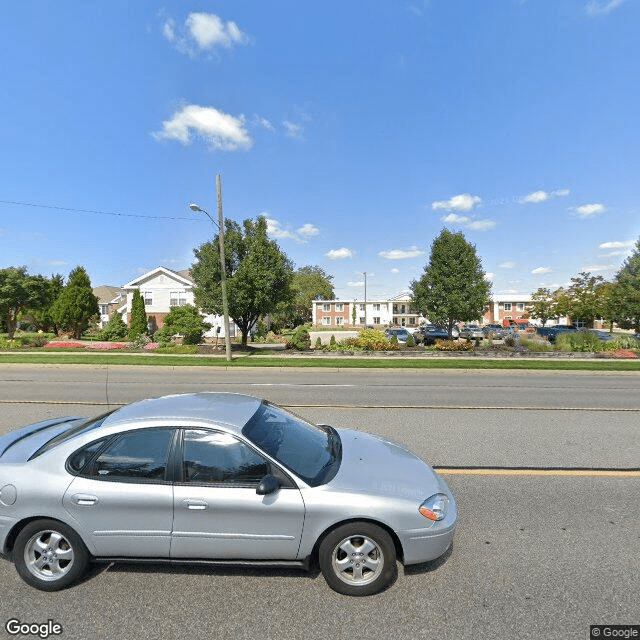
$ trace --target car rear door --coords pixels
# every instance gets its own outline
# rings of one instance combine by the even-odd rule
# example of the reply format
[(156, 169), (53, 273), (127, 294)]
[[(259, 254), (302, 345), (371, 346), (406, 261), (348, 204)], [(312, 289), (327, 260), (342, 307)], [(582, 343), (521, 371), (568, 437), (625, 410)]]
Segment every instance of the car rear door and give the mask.
[(96, 556), (150, 557), (169, 557), (173, 512), (173, 486), (167, 472), (167, 464), (175, 430), (168, 427), (125, 432), (107, 440), (93, 461), (72, 481), (63, 497), (63, 505), (93, 545)]
[(280, 471), (283, 483), (280, 489), (268, 495), (258, 495), (255, 490), (261, 479), (275, 470), (272, 463), (247, 444), (230, 434), (214, 430), (193, 428), (183, 430), (182, 460), (179, 479), (174, 488), (174, 520), (171, 545), (171, 558), (246, 559), (270, 559), (291, 560), (297, 558), (305, 512), (303, 499), (297, 486)]

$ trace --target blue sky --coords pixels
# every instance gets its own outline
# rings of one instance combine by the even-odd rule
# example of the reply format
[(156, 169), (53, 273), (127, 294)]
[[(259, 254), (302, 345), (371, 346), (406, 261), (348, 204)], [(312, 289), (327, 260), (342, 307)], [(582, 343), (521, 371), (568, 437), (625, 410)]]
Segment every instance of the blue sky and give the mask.
[(78, 263), (86, 267), (94, 285), (121, 285), (160, 264), (179, 271), (193, 263), (193, 250), (215, 232), (210, 222), (187, 209), (191, 201), (216, 214), (215, 174), (222, 174), (224, 215), (237, 221), (265, 214), (271, 234), (297, 267), (317, 264), (333, 275), (337, 297), (363, 299), (366, 271), (368, 299), (396, 296), (423, 272), (433, 240), (443, 227), (462, 232), (475, 245), (496, 294), (528, 294), (540, 286), (560, 287), (582, 270), (612, 278), (640, 234), (640, 73), (640, 2), (636, 0), (390, 0), (302, 2), (282, 1), (159, 2), (122, 0), (50, 2), (29, 0), (0, 4), (0, 40), (4, 60), (0, 72), (0, 267), (26, 265), (31, 273), (67, 275)]

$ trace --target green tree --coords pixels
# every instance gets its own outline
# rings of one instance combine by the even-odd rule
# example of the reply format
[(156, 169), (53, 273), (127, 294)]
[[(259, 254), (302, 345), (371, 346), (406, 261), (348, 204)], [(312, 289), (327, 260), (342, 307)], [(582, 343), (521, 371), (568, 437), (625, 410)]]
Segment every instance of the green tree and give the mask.
[[(293, 270), (291, 263), (275, 242), (268, 239), (266, 219), (260, 216), (256, 221), (245, 220), (242, 227), (233, 221), (225, 220), (225, 262), (229, 308), (229, 314), (242, 332), (242, 343), (246, 344), (249, 333), (260, 317), (275, 312), (280, 304), (286, 304), (293, 296), (291, 285)], [(192, 276), (196, 284), (194, 291), (196, 304), (207, 313), (222, 314), (221, 269), (218, 235), (212, 241), (205, 243), (194, 251), (197, 260), (192, 267)]]
[(548, 288), (539, 288), (531, 297), (532, 302), (530, 312), (529, 310), (530, 317), (541, 320), (543, 327), (548, 320), (559, 316), (556, 312), (556, 302), (552, 293)]
[(179, 306), (171, 307), (170, 312), (165, 316), (163, 327), (156, 332), (155, 339), (165, 342), (169, 342), (172, 336), (178, 334), (182, 335), (184, 344), (199, 344), (205, 331), (209, 329), (211, 325), (205, 322), (203, 318), (198, 311), (193, 305), (185, 305)]
[(559, 310), (564, 312), (558, 315), (567, 315), (573, 323), (580, 323), (592, 328), (595, 320), (606, 315), (606, 307), (605, 290), (603, 286), (605, 282), (602, 276), (593, 276), (588, 272), (581, 272), (575, 277), (571, 278), (571, 286), (559, 294), (557, 303)]
[(635, 249), (615, 276), (614, 287), (610, 297), (609, 314), (612, 320), (616, 322), (620, 327), (627, 329), (635, 329), (636, 332), (640, 332), (640, 240), (636, 242)]
[(28, 308), (37, 307), (45, 303), (47, 290), (46, 279), (41, 276), (29, 276), (26, 267), (10, 267), (0, 270), (0, 311), (10, 339), (14, 336), (19, 315)]
[(439, 236), (433, 242), (429, 261), (420, 280), (412, 280), (411, 287), (413, 293), (411, 305), (415, 308), (426, 313), (431, 322), (446, 327), (451, 338), (453, 327), (457, 322), (467, 322), (480, 319), (489, 300), (490, 285), (485, 279), (485, 274), (473, 244), (468, 243), (461, 232), (453, 233), (444, 228)]
[(33, 324), (37, 330), (45, 332), (51, 331), (57, 333), (58, 329), (51, 315), (51, 308), (63, 289), (64, 285), (64, 279), (62, 275), (58, 274), (48, 279), (41, 276), (34, 276), (42, 279), (43, 295), (38, 301), (37, 306), (26, 308), (22, 314), (22, 318)]
[(312, 301), (320, 299), (329, 300), (334, 299), (333, 276), (329, 275), (320, 266), (305, 266), (296, 270), (293, 274), (291, 284), (294, 297), (285, 303), (281, 303), (276, 311), (272, 316), (272, 320), (280, 326), (294, 327), (306, 323), (312, 322)]
[(147, 318), (144, 301), (139, 289), (135, 289), (133, 293), (131, 312), (128, 335), (129, 339), (133, 341), (137, 339), (141, 336), (147, 333)]
[(90, 279), (84, 267), (78, 266), (70, 273), (67, 283), (51, 308), (51, 317), (60, 330), (70, 333), (74, 338), (79, 339), (89, 327), (93, 319), (99, 313), (98, 298), (93, 294)]

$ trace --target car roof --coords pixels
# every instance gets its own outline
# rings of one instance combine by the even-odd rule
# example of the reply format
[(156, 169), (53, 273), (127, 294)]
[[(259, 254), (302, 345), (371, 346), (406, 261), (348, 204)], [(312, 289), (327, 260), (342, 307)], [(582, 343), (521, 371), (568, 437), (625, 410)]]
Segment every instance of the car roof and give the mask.
[(195, 420), (216, 423), (223, 423), (239, 431), (257, 411), (263, 401), (263, 399), (247, 395), (222, 392), (200, 392), (198, 393), (178, 394), (143, 400), (126, 405), (115, 411), (104, 420), (103, 427), (110, 426), (120, 423), (144, 420)]

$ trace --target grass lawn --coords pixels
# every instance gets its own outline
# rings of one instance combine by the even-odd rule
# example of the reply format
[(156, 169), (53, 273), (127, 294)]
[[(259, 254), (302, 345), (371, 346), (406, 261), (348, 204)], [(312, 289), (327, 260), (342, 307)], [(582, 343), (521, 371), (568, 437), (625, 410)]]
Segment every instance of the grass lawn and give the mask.
[(205, 366), (306, 368), (311, 367), (321, 368), (438, 369), (492, 369), (533, 370), (640, 371), (640, 360), (571, 360), (541, 359), (531, 360), (510, 358), (506, 359), (484, 359), (476, 357), (435, 358), (369, 357), (348, 356), (344, 357), (295, 357), (245, 353), (235, 355), (230, 363), (222, 356), (183, 356), (154, 354), (72, 353), (66, 352), (0, 353), (0, 364), (20, 363), (39, 364), (131, 365), (176, 366)]

